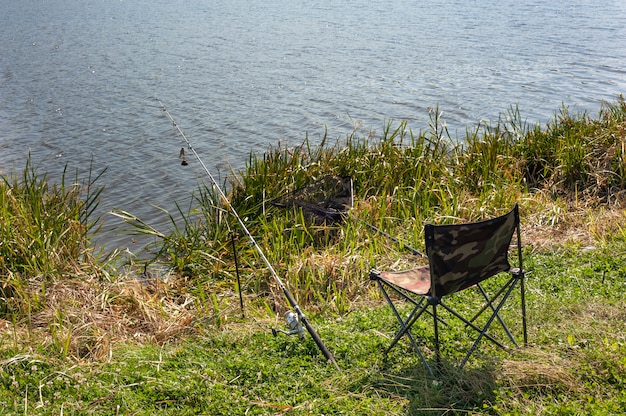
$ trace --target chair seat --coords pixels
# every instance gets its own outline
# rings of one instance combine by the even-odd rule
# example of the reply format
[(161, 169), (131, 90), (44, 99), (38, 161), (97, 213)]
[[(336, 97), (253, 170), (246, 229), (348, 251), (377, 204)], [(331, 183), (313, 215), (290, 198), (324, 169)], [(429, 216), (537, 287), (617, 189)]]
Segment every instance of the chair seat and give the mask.
[(380, 278), (386, 281), (416, 294), (421, 295), (427, 295), (430, 293), (431, 283), (430, 271), (429, 266), (422, 266), (410, 270), (394, 272), (384, 271), (379, 273)]

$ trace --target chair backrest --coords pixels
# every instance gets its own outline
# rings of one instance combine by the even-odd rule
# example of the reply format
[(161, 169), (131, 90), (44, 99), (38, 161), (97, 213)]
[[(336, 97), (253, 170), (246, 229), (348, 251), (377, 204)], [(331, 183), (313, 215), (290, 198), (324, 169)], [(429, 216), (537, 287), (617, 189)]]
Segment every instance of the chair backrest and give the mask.
[(515, 231), (519, 232), (519, 215), (518, 204), (508, 213), (502, 216), (480, 222), (450, 225), (433, 225), (428, 223), (425, 227), (426, 249), (430, 267), (431, 281), (431, 295), (438, 298), (467, 288), (501, 272), (511, 270), (508, 258), (508, 253), (511, 240)]

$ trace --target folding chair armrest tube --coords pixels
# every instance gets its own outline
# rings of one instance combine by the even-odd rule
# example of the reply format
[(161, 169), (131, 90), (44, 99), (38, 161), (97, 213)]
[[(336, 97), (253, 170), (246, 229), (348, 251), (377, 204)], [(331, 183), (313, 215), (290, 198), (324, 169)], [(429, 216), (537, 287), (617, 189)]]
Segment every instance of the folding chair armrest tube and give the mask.
[(380, 275), (380, 271), (375, 269), (372, 269), (370, 272), (369, 276), (370, 280), (372, 280), (377, 281), (381, 279)]

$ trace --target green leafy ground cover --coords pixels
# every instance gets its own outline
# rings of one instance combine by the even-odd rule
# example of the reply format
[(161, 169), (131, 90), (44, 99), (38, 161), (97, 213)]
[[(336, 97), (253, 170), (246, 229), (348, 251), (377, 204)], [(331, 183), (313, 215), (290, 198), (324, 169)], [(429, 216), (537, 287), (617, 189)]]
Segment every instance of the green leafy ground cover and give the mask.
[(103, 360), (78, 361), (51, 355), (45, 349), (33, 348), (26, 352), (5, 334), (2, 345), (3, 360), (0, 364), (0, 402), (8, 414), (377, 414), (620, 414), (626, 407), (626, 324), (622, 296), (626, 281), (625, 240), (621, 238), (590, 251), (575, 246), (559, 247), (550, 252), (530, 253), (527, 257), (532, 276), (528, 281), (528, 303), (530, 326), (530, 346), (506, 354), (485, 343), (467, 367), (461, 370), (452, 367), (459, 357), (452, 347), (446, 349), (444, 362), (437, 377), (430, 377), (405, 343), (385, 358), (381, 353), (388, 343), (395, 320), (384, 305), (371, 303), (345, 316), (329, 318), (317, 315), (312, 318), (320, 334), (334, 354), (342, 370), (338, 372), (326, 361), (310, 338), (302, 342), (296, 337), (273, 336), (264, 323), (257, 325), (250, 322), (252, 318), (231, 323), (218, 330), (208, 328), (200, 333), (161, 345), (152, 344), (117, 344)]

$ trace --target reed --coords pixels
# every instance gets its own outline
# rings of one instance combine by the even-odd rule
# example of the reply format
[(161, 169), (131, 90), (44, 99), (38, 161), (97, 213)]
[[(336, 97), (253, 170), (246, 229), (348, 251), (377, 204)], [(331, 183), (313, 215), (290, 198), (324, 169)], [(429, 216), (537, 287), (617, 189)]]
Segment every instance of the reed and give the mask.
[[(419, 250), (423, 244), (422, 225), (426, 222), (440, 223), (478, 220), (505, 212), (517, 201), (527, 213), (545, 203), (562, 213), (571, 205), (618, 203), (623, 199), (625, 160), (626, 101), (620, 96), (615, 103), (604, 103), (596, 119), (584, 114), (570, 114), (565, 106), (545, 127), (525, 124), (518, 108), (510, 108), (495, 124), (480, 123), (459, 140), (450, 137), (439, 108), (429, 109), (429, 128), (415, 133), (406, 122), (386, 124), (380, 136), (359, 137), (356, 131), (333, 142), (326, 133), (318, 146), (312, 145), (307, 136), (299, 146), (288, 147), (280, 143), (261, 154), (251, 153), (243, 172), (232, 172), (224, 188), (229, 190), (229, 201), (255, 236), (279, 274), (287, 277), (287, 281), (301, 305), (340, 313), (350, 308), (349, 301), (363, 296), (364, 277), (371, 266), (394, 263), (403, 246), (375, 235), (365, 222), (371, 223)], [(168, 212), (173, 228), (169, 233), (158, 232), (127, 213), (121, 215), (138, 230), (158, 237), (155, 259), (168, 261), (176, 272), (191, 277), (209, 294), (214, 290), (211, 282), (234, 277), (230, 232), (237, 227), (214, 191), (205, 186), (200, 188), (196, 198), (197, 206), (186, 213), (179, 209), (180, 227)], [(327, 174), (351, 176), (355, 185), (355, 205), (342, 225), (314, 225), (298, 210), (276, 208), (267, 202)], [(246, 241), (237, 239), (236, 250), (243, 260), (247, 294), (273, 294), (271, 277)], [(547, 221), (553, 226), (563, 221), (563, 214), (556, 214)], [(417, 260), (410, 257), (404, 260), (408, 264)]]
[(27, 314), (40, 308), (47, 286), (65, 277), (83, 274), (86, 269), (90, 272), (97, 271), (96, 262), (90, 242), (90, 233), (96, 231), (99, 226), (99, 218), (93, 218), (102, 189), (94, 186), (101, 174), (92, 176), (91, 171), (86, 181), (81, 184), (77, 176), (69, 184), (65, 170), (58, 185), (49, 183), (46, 176), (37, 174), (29, 159), (21, 175), (3, 176), (0, 183), (0, 274), (2, 281), (0, 308), (2, 314)]

